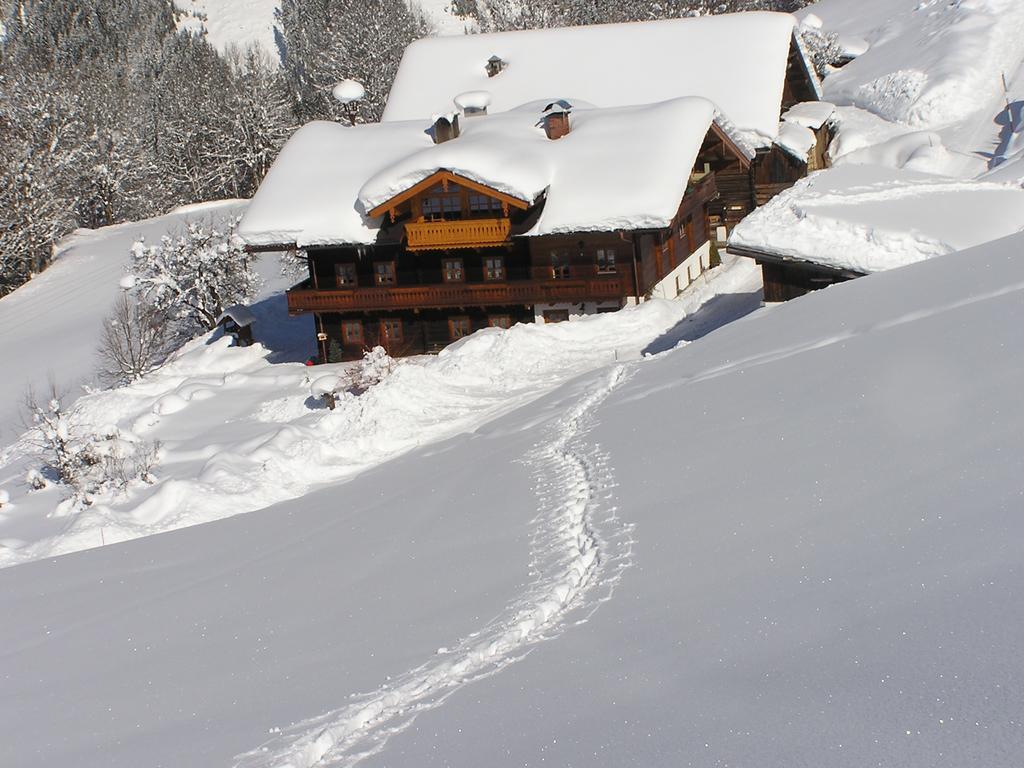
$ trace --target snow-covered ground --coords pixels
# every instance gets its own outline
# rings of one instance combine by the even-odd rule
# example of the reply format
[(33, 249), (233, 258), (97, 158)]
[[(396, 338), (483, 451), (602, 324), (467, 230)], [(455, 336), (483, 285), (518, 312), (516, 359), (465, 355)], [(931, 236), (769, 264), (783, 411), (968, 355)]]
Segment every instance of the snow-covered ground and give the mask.
[[(173, 0), (179, 14), (178, 28), (205, 34), (209, 42), (222, 53), (233, 47), (241, 49), (254, 45), (263, 50), (272, 61), (279, 61), (281, 54), (280, 30), (276, 19), (280, 9), (280, 0)], [(452, 12), (450, 0), (409, 0), (410, 7), (420, 10), (435, 35), (453, 35), (471, 33), (478, 28), (475, 19), (457, 16)]]
[(119, 292), (119, 283), (129, 262), (131, 244), (142, 236), (152, 243), (164, 234), (177, 231), (190, 221), (219, 222), (242, 213), (243, 201), (226, 201), (181, 208), (163, 217), (95, 230), (79, 230), (58, 244), (55, 260), (44, 272), (0, 301), (0, 353), (4, 374), (0, 379), (0, 446), (10, 442), (20, 433), (22, 407), (28, 387), (44, 393), (51, 378), (59, 389), (77, 396), (80, 384), (93, 382), (97, 365), (96, 353), (103, 319), (108, 316)]
[[(866, 129), (856, 109), (884, 119), (897, 133), (913, 135), (901, 141), (947, 148), (946, 155), (937, 154), (936, 172), (960, 176), (975, 176), (991, 165), (1003, 141), (1007, 98), (1019, 98), (1024, 85), (1020, 75), (1024, 57), (1024, 5), (1017, 0), (976, 0), (950, 3), (943, 0), (822, 0), (797, 15), (817, 17), (826, 32), (839, 32), (841, 42), (866, 44), (868, 50), (824, 81), (825, 98), (840, 105), (858, 108), (841, 111), (841, 125), (848, 134), (859, 134)], [(1004, 78), (1011, 91), (1004, 92)]]
[(247, 515), (0, 571), (0, 642), (4, 660), (0, 736), (4, 764), (248, 766), (435, 765), (782, 765), (1017, 766), (1024, 747), (1019, 648), (1024, 425), (1018, 385), (1024, 375), (1024, 263), (1018, 258), (1024, 236), (839, 285), (730, 324), (691, 344), (639, 361), (612, 361), (474, 429), (415, 450), (351, 480)]
[[(31, 492), (24, 478), (39, 458), (27, 437), (0, 451), (0, 489), (8, 492), (12, 502), (0, 511), (0, 567), (170, 530), (264, 507), (346, 479), (410, 449), (473, 429), (582, 373), (676, 343), (671, 333), (686, 317), (714, 298), (713, 314), (721, 324), (758, 305), (760, 276), (753, 264), (745, 260), (707, 274), (680, 301), (651, 301), (637, 308), (558, 325), (528, 325), (482, 331), (434, 356), (404, 361), (388, 379), (359, 396), (345, 395), (332, 412), (310, 394), (312, 381), (346, 366), (304, 367), (314, 335), (308, 318), (288, 319), (280, 294), (255, 305), (257, 346), (236, 349), (216, 332), (193, 342), (172, 361), (134, 385), (81, 397), (70, 417), (79, 428), (111, 426), (161, 446), (155, 484), (139, 484), (127, 494), (100, 499), (85, 510), (68, 509), (63, 486)], [(705, 328), (715, 320), (701, 316)]]

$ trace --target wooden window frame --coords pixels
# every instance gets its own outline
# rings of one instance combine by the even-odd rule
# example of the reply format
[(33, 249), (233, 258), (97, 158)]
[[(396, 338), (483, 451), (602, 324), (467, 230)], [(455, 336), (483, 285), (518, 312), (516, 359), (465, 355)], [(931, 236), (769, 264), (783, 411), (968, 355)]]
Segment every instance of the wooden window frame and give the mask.
[[(452, 316), (448, 318), (449, 335), (452, 342), (470, 335), (473, 333), (472, 323), (470, 318), (464, 314), (459, 316)], [(465, 323), (465, 333), (456, 335), (456, 323)]]
[[(492, 256), (484, 258), (484, 281), (501, 281), (506, 279), (506, 265), (504, 256)], [(498, 274), (492, 275), (491, 265), (488, 263), (496, 260), (499, 264)]]
[[(374, 262), (374, 283), (378, 286), (385, 287), (393, 285), (397, 285), (397, 266), (394, 260), (388, 261), (378, 261)], [(380, 266), (386, 266), (390, 267), (391, 282), (386, 282), (382, 280), (382, 276), (379, 270)]]
[[(609, 275), (617, 273), (617, 252), (615, 248), (607, 247), (601, 247), (596, 250), (595, 259), (596, 271), (598, 275)], [(601, 262), (603, 256), (605, 259), (605, 265), (603, 268)], [(607, 258), (610, 253), (610, 267)]]
[[(552, 249), (550, 252), (550, 271), (551, 279), (556, 280), (566, 280), (572, 278), (571, 257), (564, 249)], [(556, 259), (565, 261), (563, 263), (556, 264)]]
[[(444, 258), (442, 261), (442, 278), (444, 283), (460, 283), (465, 282), (465, 263), (463, 258)], [(458, 263), (458, 277), (449, 277), (449, 269), (448, 265)]]
[[(342, 289), (358, 288), (358, 275), (357, 264), (350, 262), (337, 262), (334, 264), (335, 282), (336, 287)], [(343, 268), (351, 271), (352, 282), (342, 282), (339, 272)]]
[[(508, 314), (492, 314), (488, 316), (488, 327), (495, 327), (503, 329), (509, 329), (512, 325), (512, 317)], [(500, 320), (503, 322), (498, 322)]]
[[(402, 318), (382, 318), (379, 322), (379, 330), (380, 338), (385, 346), (394, 343), (404, 343), (404, 330)], [(389, 336), (387, 330), (388, 324), (392, 324), (396, 332), (393, 336)]]
[[(365, 345), (365, 331), (363, 322), (360, 320), (343, 320), (341, 326), (342, 341), (344, 345)], [(353, 339), (349, 339), (348, 328), (355, 325), (358, 329), (358, 338)]]

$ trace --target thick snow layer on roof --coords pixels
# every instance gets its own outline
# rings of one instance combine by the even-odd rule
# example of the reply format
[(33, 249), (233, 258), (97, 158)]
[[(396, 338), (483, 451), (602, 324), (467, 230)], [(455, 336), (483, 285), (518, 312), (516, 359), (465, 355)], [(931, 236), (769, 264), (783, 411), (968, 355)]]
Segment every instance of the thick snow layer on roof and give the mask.
[[(450, 110), (454, 96), (466, 91), (485, 90), (492, 92), (491, 112), (508, 110), (528, 101), (576, 96), (603, 108), (657, 102), (680, 96), (702, 96), (714, 102), (740, 129), (756, 131), (770, 139), (776, 132), (794, 20), (789, 14), (748, 13), (699, 18), (436, 38), (419, 40), (407, 48), (390, 94), (383, 118), (389, 121), (413, 119)], [(493, 54), (507, 62), (503, 72), (488, 78), (484, 65)]]
[(822, 127), (836, 112), (836, 106), (829, 102), (820, 101), (816, 102), (803, 102), (792, 107), (782, 115), (782, 120), (816, 130)]
[(776, 143), (791, 153), (800, 160), (806, 161), (809, 151), (814, 147), (816, 140), (814, 133), (808, 128), (795, 123), (783, 121), (780, 126)]
[(250, 246), (288, 245), (367, 244), (375, 240), (381, 221), (365, 214), (443, 168), (531, 204), (545, 194), (544, 210), (529, 235), (576, 231), (606, 231), (667, 226), (679, 207), (696, 155), (715, 115), (713, 104), (702, 98), (683, 98), (646, 106), (607, 109), (575, 109), (571, 115), (572, 132), (560, 139), (549, 141), (539, 123), (545, 100), (503, 113), (462, 119), (460, 137), (435, 146), (427, 134), (428, 120), (363, 125), (352, 128), (331, 123), (313, 123), (300, 130), (286, 145), (252, 202), (238, 232)]
[(957, 180), (874, 166), (845, 165), (811, 175), (746, 218), (731, 235), (730, 245), (864, 273), (886, 270), (977, 245), (1024, 230), (1024, 189), (1013, 185)]
[(848, 44), (853, 36), (869, 46), (856, 59), (824, 79), (825, 98), (838, 104), (859, 106), (886, 118), (918, 128), (933, 129), (958, 122), (1002, 97), (1001, 75), (1012, 76), (1024, 55), (1024, 4), (1019, 0), (972, 0), (968, 3), (931, 0), (823, 0), (806, 11), (821, 20), (825, 32), (838, 32)]
[(230, 319), (240, 327), (245, 327), (253, 324), (256, 318), (252, 310), (246, 306), (241, 304), (237, 304), (229, 307), (218, 317), (217, 321), (218, 325), (226, 319)]
[(572, 132), (558, 140), (549, 140), (537, 123), (544, 104), (539, 102), (504, 113), (462, 120), (461, 137), (411, 154), (369, 179), (359, 194), (365, 209), (372, 209), (443, 168), (530, 203), (547, 191), (544, 209), (530, 235), (577, 231), (604, 231), (668, 226), (678, 208), (700, 146), (714, 118), (714, 105), (701, 98), (684, 98), (648, 106), (611, 109), (580, 109), (571, 113)]
[(237, 231), (249, 246), (295, 245), (299, 247), (340, 243), (373, 243), (380, 222), (368, 219), (357, 203), (359, 188), (367, 178), (409, 152), (431, 145), (426, 120), (414, 123), (371, 124), (352, 127), (330, 122), (316, 122), (308, 124), (295, 133), (282, 150), (254, 197)]

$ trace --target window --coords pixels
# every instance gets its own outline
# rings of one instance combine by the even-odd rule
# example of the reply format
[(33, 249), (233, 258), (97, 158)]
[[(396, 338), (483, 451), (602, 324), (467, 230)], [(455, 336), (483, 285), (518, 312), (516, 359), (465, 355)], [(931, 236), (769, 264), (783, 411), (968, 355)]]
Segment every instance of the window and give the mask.
[(610, 248), (601, 248), (596, 251), (597, 274), (612, 274), (616, 272), (616, 253), (614, 249)]
[(350, 288), (357, 286), (357, 280), (356, 265), (353, 263), (336, 263), (335, 268), (336, 286), (342, 288)]
[(361, 321), (342, 321), (342, 331), (343, 343), (346, 345), (362, 345), (364, 342), (364, 336), (363, 325)]
[(563, 250), (551, 251), (551, 275), (553, 279), (568, 279), (570, 276), (569, 255)]
[(460, 282), (464, 280), (463, 259), (445, 259), (443, 262), (443, 278), (445, 282)]
[(469, 207), (471, 212), (476, 213), (496, 213), (502, 210), (502, 205), (500, 201), (486, 195), (473, 193), (469, 195)]
[(378, 285), (392, 285), (396, 283), (395, 262), (391, 261), (389, 262), (376, 262), (374, 266), (375, 270), (375, 283)]
[(504, 257), (487, 257), (484, 261), (484, 274), (485, 280), (503, 280), (505, 276), (504, 267)]
[(431, 192), (430, 196), (424, 198), (422, 202), (422, 214), (427, 219), (434, 219), (457, 218), (461, 213), (461, 203), (459, 194), (446, 193), (439, 187), (435, 187)]
[(488, 326), (506, 329), (510, 328), (512, 323), (510, 315), (488, 315)]
[(568, 310), (547, 310), (543, 312), (543, 318), (545, 323), (551, 323), (568, 321), (569, 317), (569, 313)]
[(381, 342), (386, 345), (392, 343), (403, 341), (403, 331), (401, 319), (394, 318), (380, 320), (380, 332)]
[(465, 316), (450, 317), (448, 323), (449, 323), (450, 339), (455, 340), (462, 338), (471, 334), (472, 330), (471, 324), (469, 318)]

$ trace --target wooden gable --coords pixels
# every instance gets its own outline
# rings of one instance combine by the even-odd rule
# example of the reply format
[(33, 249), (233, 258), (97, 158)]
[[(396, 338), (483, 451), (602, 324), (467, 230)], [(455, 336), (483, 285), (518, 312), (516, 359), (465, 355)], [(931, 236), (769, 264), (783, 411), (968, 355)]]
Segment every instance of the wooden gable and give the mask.
[(796, 40), (797, 31), (794, 31), (794, 36), (791, 42), (782, 100), (782, 113), (797, 104), (810, 101), (819, 101), (819, 97), (815, 82), (817, 78), (816, 74), (812, 72), (813, 63), (807, 60)]
[(487, 196), (500, 202), (505, 209), (512, 208), (526, 210), (531, 206), (531, 202), (506, 194), (486, 185), (454, 173), (443, 168), (369, 211), (368, 215), (372, 217), (380, 216), (391, 212), (392, 218), (399, 207), (419, 196), (426, 194), (435, 187), (439, 185), (446, 190), (450, 184)]

